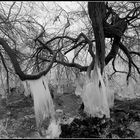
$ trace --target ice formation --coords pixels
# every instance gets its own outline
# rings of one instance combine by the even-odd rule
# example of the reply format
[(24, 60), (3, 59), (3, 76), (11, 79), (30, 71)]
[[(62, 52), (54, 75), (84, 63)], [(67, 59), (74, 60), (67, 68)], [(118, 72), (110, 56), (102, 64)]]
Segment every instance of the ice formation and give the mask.
[(104, 71), (104, 79), (106, 80), (104, 80), (106, 88), (106, 94), (109, 107), (110, 108), (112, 108), (114, 105), (114, 90), (110, 88), (112, 87), (109, 86), (109, 83), (108, 78), (106, 73)]
[(83, 77), (78, 77), (75, 82), (76, 86), (75, 93), (78, 97), (79, 94), (80, 96), (83, 91), (83, 88), (85, 80), (86, 79), (82, 76)]
[(22, 81), (23, 87), (24, 85), (24, 91), (25, 89), (24, 94), (26, 97), (31, 94), (29, 82), (28, 84), (28, 81)]
[(48, 83), (48, 82), (45, 76), (40, 77), (42, 78), (36, 80), (32, 80), (24, 81), (23, 83), (25, 87), (25, 94), (27, 95), (31, 93), (32, 96), (34, 101), (34, 106), (36, 121), (37, 126), (38, 128), (40, 124), (41, 124), (45, 117), (46, 118), (50, 118), (48, 117), (54, 118), (55, 113), (53, 101), (49, 90)]
[(96, 62), (94, 68), (94, 69), (91, 73), (91, 77), (90, 79), (87, 73), (85, 84), (83, 88), (83, 93), (82, 91), (81, 97), (85, 106), (84, 109), (85, 112), (90, 115), (94, 117), (103, 117), (104, 114), (108, 119), (110, 116), (110, 112), (108, 103), (107, 98), (106, 87), (104, 83), (103, 79), (101, 75), (100, 70)]
[(59, 136), (61, 133), (61, 127), (60, 129), (59, 121), (57, 121), (54, 119), (53, 119), (50, 124), (48, 128), (46, 134), (47, 132), (46, 138), (49, 139), (59, 138)]

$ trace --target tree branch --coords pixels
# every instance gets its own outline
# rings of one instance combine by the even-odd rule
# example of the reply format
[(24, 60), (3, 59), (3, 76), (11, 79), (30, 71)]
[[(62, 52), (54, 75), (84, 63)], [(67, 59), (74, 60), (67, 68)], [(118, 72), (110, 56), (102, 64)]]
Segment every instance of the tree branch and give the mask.
[(10, 58), (11, 61), (13, 66), (16, 73), (20, 78), (22, 81), (25, 80), (33, 80), (38, 79), (42, 76), (47, 74), (51, 68), (55, 59), (57, 54), (62, 48), (57, 51), (54, 54), (52, 58), (52, 60), (47, 69), (37, 74), (32, 75), (24, 74), (20, 67), (16, 57), (16, 54), (14, 52), (3, 38), (0, 38), (0, 45), (2, 45), (2, 46), (7, 53)]
[(132, 51), (128, 53), (133, 54), (140, 56), (140, 53), (138, 52)]
[(131, 67), (132, 59), (129, 52), (125, 46), (120, 42), (119, 45), (120, 49), (125, 53), (129, 61), (129, 70), (127, 76), (127, 82), (129, 77), (130, 77), (131, 73)]
[(115, 58), (118, 52), (119, 48), (120, 37), (115, 37), (113, 43), (112, 47), (110, 51), (106, 57), (105, 59), (105, 63), (106, 65), (114, 58)]
[[(62, 64), (63, 65), (68, 67), (72, 67), (76, 68), (80, 70), (80, 72), (85, 71), (87, 71), (88, 66), (83, 66), (79, 64), (75, 63), (70, 63), (63, 61), (55, 60), (54, 63)], [(39, 59), (41, 59), (43, 61), (50, 62), (50, 60), (48, 60), (48, 59), (43, 57), (39, 57)]]

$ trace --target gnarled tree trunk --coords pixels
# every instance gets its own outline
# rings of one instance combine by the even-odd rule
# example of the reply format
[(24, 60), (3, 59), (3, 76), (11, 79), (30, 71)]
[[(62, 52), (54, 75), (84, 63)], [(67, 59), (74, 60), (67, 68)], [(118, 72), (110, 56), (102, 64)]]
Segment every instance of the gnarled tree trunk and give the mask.
[(106, 10), (105, 3), (101, 2), (89, 2), (88, 4), (88, 8), (89, 16), (92, 22), (92, 27), (94, 31), (95, 38), (96, 48), (96, 57), (99, 62), (99, 66), (101, 69), (101, 73), (102, 73), (104, 68), (105, 62), (105, 39), (104, 35), (103, 22), (104, 19), (106, 14)]

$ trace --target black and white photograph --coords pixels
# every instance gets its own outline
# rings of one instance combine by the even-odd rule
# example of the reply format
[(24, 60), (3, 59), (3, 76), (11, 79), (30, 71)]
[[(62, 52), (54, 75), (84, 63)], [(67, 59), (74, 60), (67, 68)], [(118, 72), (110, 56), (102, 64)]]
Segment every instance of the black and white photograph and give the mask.
[(140, 1), (0, 1), (0, 139), (92, 139), (121, 139), (125, 138), (134, 139), (140, 138)]

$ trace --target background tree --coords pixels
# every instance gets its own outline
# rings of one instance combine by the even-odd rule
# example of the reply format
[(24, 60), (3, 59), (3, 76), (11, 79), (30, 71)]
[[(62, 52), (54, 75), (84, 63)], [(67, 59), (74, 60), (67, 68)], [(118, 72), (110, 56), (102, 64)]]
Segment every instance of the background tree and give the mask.
[[(50, 9), (46, 2), (40, 2), (38, 7), (38, 2), (1, 2), (1, 14), (0, 18), (1, 22), (0, 26), (1, 36), (0, 40), (1, 48), (0, 52), (2, 63), (6, 71), (7, 79), (9, 79), (9, 73), (16, 73), (21, 80), (37, 79), (49, 72), (52, 67), (56, 64), (60, 64), (64, 66), (79, 69), (79, 71), (86, 71), (90, 64), (91, 64), (93, 70), (95, 48), (99, 57), (101, 70), (103, 73), (104, 66), (112, 62), (113, 74), (119, 72), (127, 74), (127, 81), (130, 76), (136, 77), (135, 74), (140, 72), (139, 69), (139, 46), (135, 44), (139, 44), (139, 2), (89, 2), (88, 7), (86, 2), (78, 2), (76, 10), (65, 10), (61, 4), (56, 2), (49, 3), (52, 5)], [(116, 62), (118, 60), (128, 66), (128, 70), (125, 66), (125, 71), (116, 70)], [(88, 56), (88, 62), (84, 64), (76, 58), (82, 57), (84, 51)], [(75, 49), (78, 51), (71, 57), (72, 61), (67, 59), (67, 55), (71, 53), (72, 55)], [(40, 15), (44, 17), (45, 20), (39, 19)], [(87, 58), (83, 57), (86, 61)], [(77, 23), (79, 25), (78, 29)], [(75, 31), (72, 30), (73, 27)]]

